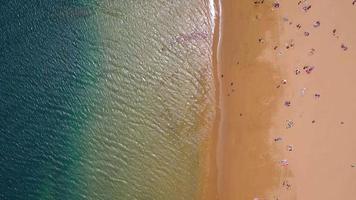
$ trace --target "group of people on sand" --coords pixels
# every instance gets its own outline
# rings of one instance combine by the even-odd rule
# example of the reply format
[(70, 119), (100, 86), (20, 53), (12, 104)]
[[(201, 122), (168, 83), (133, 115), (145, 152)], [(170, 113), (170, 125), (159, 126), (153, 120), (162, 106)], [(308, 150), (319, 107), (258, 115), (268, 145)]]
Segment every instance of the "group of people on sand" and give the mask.
[[(304, 73), (307, 74), (311, 74), (315, 70), (315, 66), (306, 65), (301, 68), (295, 70), (295, 75), (299, 75)], [(297, 4), (298, 8), (299, 6), (303, 12), (309, 12), (313, 6), (306, 0), (300, 0)], [(283, 5), (278, 1), (272, 2), (272, 10), (278, 9)], [(280, 166), (286, 167), (290, 164), (287, 159), (283, 159), (279, 161)], [(294, 126), (294, 122), (291, 120), (286, 120), (286, 129), (292, 128)], [(288, 190), (292, 187), (290, 183), (286, 180), (282, 182), (282, 186)], [(321, 22), (319, 20), (312, 22), (312, 28), (318, 28), (321, 26)], [(295, 44), (292, 39), (285, 47), (287, 50), (293, 48)], [(317, 50), (315, 48), (308, 49), (308, 56), (313, 56)], [(257, 0), (252, 3), (256, 6), (266, 3), (264, 0)], [(333, 37), (339, 38), (339, 36), (336, 29), (332, 29), (331, 32)], [(342, 51), (347, 51), (349, 47), (345, 44), (343, 42), (340, 46)], [(284, 101), (284, 107), (288, 107), (292, 106), (292, 102), (289, 100)], [(294, 150), (293, 145), (289, 144), (286, 147), (286, 151), (291, 152)], [(272, 140), (276, 143), (282, 142), (283, 138), (279, 136)], [(279, 88), (282, 86), (287, 84), (287, 80), (282, 80), (281, 83), (276, 87)], [(283, 17), (283, 21), (289, 23), (290, 26), (294, 23), (285, 17)], [(314, 98), (318, 100), (321, 96), (320, 93), (314, 93)], [(310, 36), (311, 33), (308, 31), (304, 31), (303, 35), (306, 37)], [(297, 23), (295, 27), (299, 30), (302, 29), (302, 24)], [(257, 38), (259, 43), (263, 43), (265, 41), (261, 38)], [(303, 97), (306, 89), (307, 88), (303, 88), (301, 93)], [(356, 6), (356, 0), (352, 0), (352, 5)], [(274, 46), (273, 51), (279, 49), (279, 46)], [(356, 163), (351, 165), (352, 168), (356, 167)], [(317, 121), (312, 120), (313, 125)], [(256, 197), (254, 200), (262, 200)], [(278, 197), (273, 197), (277, 200), (278, 200)], [(344, 122), (339, 123), (344, 125)], [(280, 55), (282, 54), (280, 51)]]

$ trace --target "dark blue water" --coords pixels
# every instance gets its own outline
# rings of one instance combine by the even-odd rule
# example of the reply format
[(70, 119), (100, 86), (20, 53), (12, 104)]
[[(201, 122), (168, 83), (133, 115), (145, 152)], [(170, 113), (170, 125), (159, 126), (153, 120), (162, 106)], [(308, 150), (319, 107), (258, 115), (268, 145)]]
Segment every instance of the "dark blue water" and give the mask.
[[(72, 192), (75, 185), (72, 179), (81, 178), (72, 174), (69, 170), (80, 154), (75, 147), (76, 138), (81, 137), (81, 128), (86, 125), (86, 120), (90, 113), (90, 105), (85, 103), (85, 97), (91, 86), (85, 82), (95, 83), (95, 62), (99, 62), (94, 56), (87, 60), (86, 41), (95, 41), (95, 34), (86, 23), (93, 24), (91, 19), (93, 11), (90, 7), (90, 2), (79, 3), (72, 1), (27, 1), (17, 0), (2, 2), (0, 8), (0, 106), (0, 199), (39, 199), (42, 194), (44, 198), (63, 199), (72, 199), (80, 194)], [(52, 191), (50, 196), (45, 196), (44, 188)]]

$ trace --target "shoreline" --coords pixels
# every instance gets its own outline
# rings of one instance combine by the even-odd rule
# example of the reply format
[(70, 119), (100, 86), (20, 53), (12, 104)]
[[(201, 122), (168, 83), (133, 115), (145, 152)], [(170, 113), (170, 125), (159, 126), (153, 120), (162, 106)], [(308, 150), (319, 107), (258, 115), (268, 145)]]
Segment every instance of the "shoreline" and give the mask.
[(215, 109), (215, 117), (213, 120), (213, 125), (209, 133), (208, 139), (204, 142), (201, 154), (204, 157), (201, 159), (202, 165), (202, 172), (201, 179), (202, 185), (199, 197), (199, 199), (204, 200), (214, 200), (219, 199), (218, 194), (218, 183), (217, 150), (216, 152), (217, 147), (219, 127), (221, 114), (220, 107), (220, 90), (219, 88), (220, 82), (217, 76), (218, 72), (217, 63), (217, 49), (219, 44), (220, 24), (220, 10), (218, 9), (220, 5), (220, 0), (207, 0), (210, 1), (214, 1), (214, 6), (210, 9), (215, 9), (214, 14), (215, 12), (214, 20), (212, 50), (212, 61), (213, 73), (215, 89), (215, 101), (214, 105)]
[(227, 200), (240, 199), (252, 199), (267, 196), (268, 192), (278, 185), (279, 171), (272, 157), (271, 148), (268, 142), (269, 135), (268, 130), (271, 126), (272, 114), (277, 107), (276, 102), (280, 96), (274, 88), (280, 77), (278, 70), (269, 61), (261, 56), (268, 45), (265, 38), (269, 36), (271, 40), (276, 39), (275, 13), (267, 5), (255, 5), (251, 2), (243, 1), (223, 1), (221, 5), (220, 35), (221, 43), (218, 49), (218, 61), (217, 66), (220, 70), (219, 78), (220, 82), (221, 117), (218, 142), (218, 193), (219, 199)]
[[(264, 132), (270, 127), (271, 113), (276, 107), (275, 100), (278, 96), (274, 89), (279, 76), (278, 70), (271, 66), (268, 61), (259, 57), (267, 46), (258, 41), (258, 35), (270, 34), (275, 41), (276, 27), (271, 23), (275, 17), (269, 8), (264, 7), (258, 8), (249, 2), (238, 2), (228, 1), (222, 2), (215, 0), (215, 4), (218, 8), (218, 13), (215, 24), (213, 54), (213, 64), (215, 75), (216, 95), (216, 110), (217, 114), (212, 132), (212, 146), (207, 159), (210, 163), (209, 168), (217, 169), (215, 174), (210, 170), (210, 181), (216, 181), (208, 183), (211, 192), (203, 192), (202, 199), (252, 199), (258, 196), (263, 196), (269, 190), (277, 185), (277, 179), (271, 179), (271, 173), (278, 177), (278, 171), (270, 154), (265, 152), (270, 150), (266, 139), (270, 136)], [(267, 19), (261, 25), (259, 20), (254, 18), (252, 13), (263, 16)], [(255, 135), (250, 138), (249, 134)], [(259, 81), (253, 83), (254, 79)]]

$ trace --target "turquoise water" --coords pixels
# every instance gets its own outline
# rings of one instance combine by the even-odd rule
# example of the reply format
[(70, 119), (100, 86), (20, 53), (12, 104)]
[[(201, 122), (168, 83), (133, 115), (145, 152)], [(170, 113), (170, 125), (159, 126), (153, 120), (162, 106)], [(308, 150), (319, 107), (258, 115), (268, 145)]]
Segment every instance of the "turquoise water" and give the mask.
[(0, 4), (0, 23), (1, 27), (0, 48), (0, 199), (192, 199), (196, 199), (200, 189), (199, 174), (199, 151), (214, 117), (213, 103), (214, 89), (211, 62), (211, 51), (212, 29), (209, 2), (198, 0), (175, 1), (159, 0), (91, 0), (73, 1), (15, 0)]

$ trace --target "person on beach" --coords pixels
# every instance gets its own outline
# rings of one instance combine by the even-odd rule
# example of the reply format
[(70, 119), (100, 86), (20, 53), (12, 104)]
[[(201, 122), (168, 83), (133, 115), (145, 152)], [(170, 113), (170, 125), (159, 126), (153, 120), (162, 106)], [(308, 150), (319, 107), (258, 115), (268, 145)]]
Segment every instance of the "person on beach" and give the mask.
[(278, 2), (274, 2), (273, 5), (274, 8), (279, 8), (280, 7), (280, 3), (277, 1)]
[(313, 25), (314, 28), (316, 28), (320, 26), (320, 21), (316, 21)]
[(341, 47), (345, 52), (348, 48), (346, 45), (342, 44), (341, 43)]

